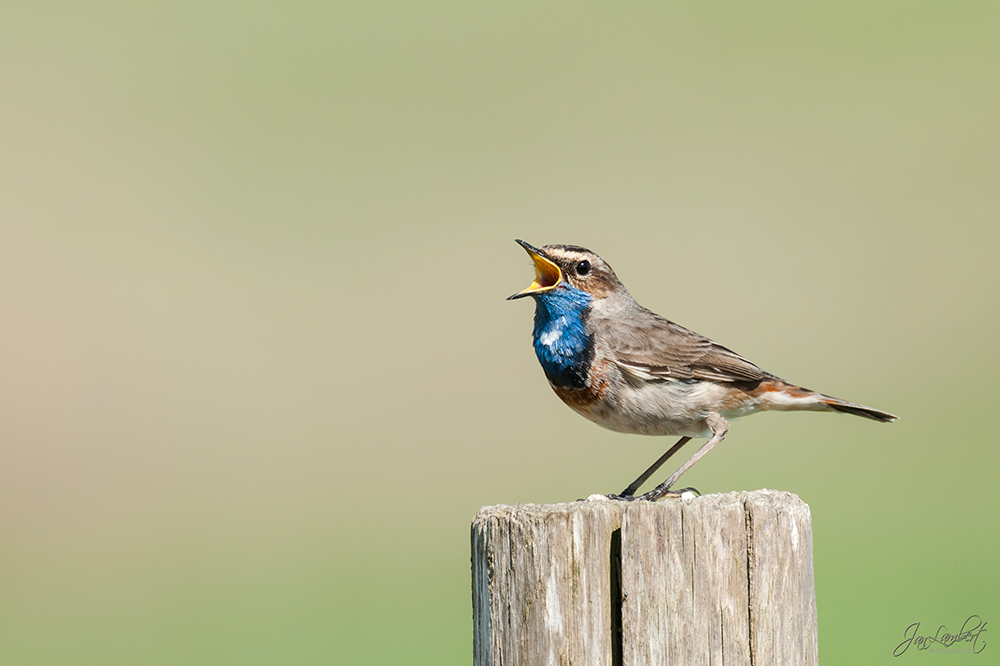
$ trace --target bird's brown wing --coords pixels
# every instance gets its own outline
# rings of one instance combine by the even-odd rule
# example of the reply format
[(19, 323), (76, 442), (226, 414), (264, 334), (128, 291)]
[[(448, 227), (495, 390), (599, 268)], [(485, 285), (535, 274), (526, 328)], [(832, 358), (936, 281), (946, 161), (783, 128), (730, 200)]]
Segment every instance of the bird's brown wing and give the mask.
[(615, 361), (631, 379), (701, 379), (719, 382), (757, 381), (769, 375), (747, 359), (699, 334), (649, 312), (649, 317), (618, 338), (615, 348)]

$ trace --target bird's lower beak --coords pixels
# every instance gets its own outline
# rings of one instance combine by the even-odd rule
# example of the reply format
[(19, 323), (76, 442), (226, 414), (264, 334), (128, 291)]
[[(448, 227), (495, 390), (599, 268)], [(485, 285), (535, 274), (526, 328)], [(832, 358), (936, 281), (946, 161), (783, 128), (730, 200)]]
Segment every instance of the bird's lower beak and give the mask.
[(563, 278), (560, 268), (553, 262), (544, 256), (541, 250), (519, 239), (515, 239), (517, 243), (521, 245), (528, 253), (535, 265), (536, 275), (534, 282), (526, 289), (510, 296), (507, 300), (511, 300), (546, 291), (555, 288)]

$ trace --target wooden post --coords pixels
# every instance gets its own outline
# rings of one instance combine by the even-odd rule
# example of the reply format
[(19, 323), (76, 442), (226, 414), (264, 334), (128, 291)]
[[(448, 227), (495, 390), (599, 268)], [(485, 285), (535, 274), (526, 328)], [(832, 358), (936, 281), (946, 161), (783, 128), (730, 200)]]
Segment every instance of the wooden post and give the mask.
[(811, 524), (808, 506), (791, 493), (763, 490), (657, 502), (582, 501), (568, 504), (483, 507), (472, 524), (474, 663), (480, 666), (551, 664), (653, 665), (666, 664), (817, 664), (817, 621), (813, 578)]

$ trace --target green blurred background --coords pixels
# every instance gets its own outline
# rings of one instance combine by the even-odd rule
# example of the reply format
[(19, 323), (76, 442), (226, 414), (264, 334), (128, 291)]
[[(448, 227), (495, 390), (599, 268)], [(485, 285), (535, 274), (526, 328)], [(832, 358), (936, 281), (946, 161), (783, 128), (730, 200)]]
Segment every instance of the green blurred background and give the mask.
[[(894, 426), (828, 414), (767, 414), (736, 423), (726, 441), (684, 478), (707, 493), (768, 487), (796, 492), (812, 506), (821, 656), (825, 663), (887, 663), (911, 622), (956, 629), (971, 613), (1000, 623), (997, 409), (1000, 218), (1000, 4), (898, 1), (882, 3), (252, 3), (2, 3), (0, 27), (0, 664), (463, 664), (472, 660), (468, 524), (481, 504), (564, 501), (621, 488), (665, 449), (668, 441), (605, 432), (564, 408), (548, 388), (530, 347), (532, 304), (502, 300), (532, 280), (530, 260), (511, 240), (582, 244), (605, 256), (641, 303), (740, 352), (776, 374), (818, 390), (900, 414)], [(904, 659), (933, 661), (947, 657), (912, 651)]]

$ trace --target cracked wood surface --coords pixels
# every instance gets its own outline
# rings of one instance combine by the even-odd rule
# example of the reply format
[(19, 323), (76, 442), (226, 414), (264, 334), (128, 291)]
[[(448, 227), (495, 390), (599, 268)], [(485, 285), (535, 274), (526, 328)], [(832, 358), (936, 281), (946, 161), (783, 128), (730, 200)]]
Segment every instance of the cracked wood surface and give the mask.
[(812, 664), (817, 664), (817, 623), (813, 580), (811, 523), (808, 506), (790, 493), (763, 490), (652, 503), (595, 501), (564, 504), (483, 507), (472, 524), (474, 664)]

